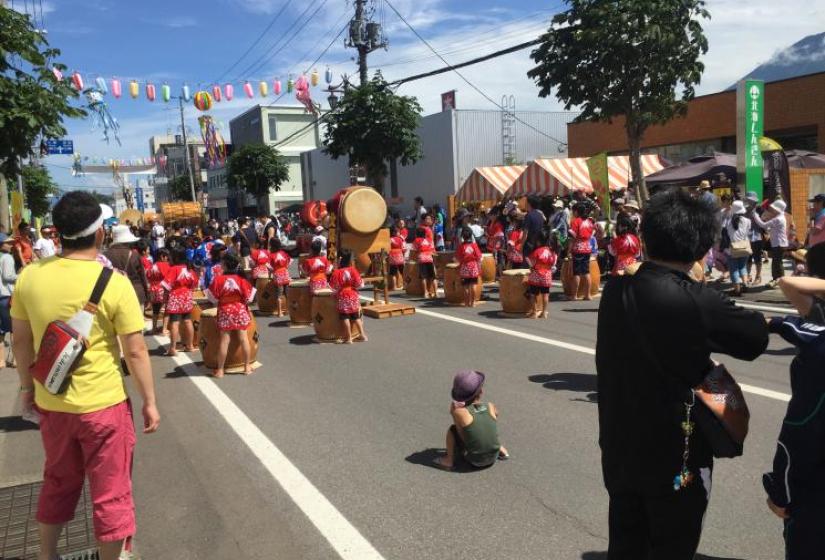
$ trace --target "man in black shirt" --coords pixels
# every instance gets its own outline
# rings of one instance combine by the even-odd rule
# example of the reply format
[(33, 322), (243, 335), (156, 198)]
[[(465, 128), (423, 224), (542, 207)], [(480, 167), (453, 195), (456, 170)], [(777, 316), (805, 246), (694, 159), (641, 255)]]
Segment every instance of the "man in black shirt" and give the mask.
[(242, 217), (238, 219), (238, 232), (234, 235), (233, 240), (236, 252), (242, 257), (245, 269), (251, 268), (249, 258), (251, 254), (251, 250), (256, 247), (258, 240), (258, 236), (253, 224), (251, 224), (247, 218)]
[(546, 222), (546, 218), (539, 208), (542, 201), (538, 196), (532, 195), (527, 197), (528, 211), (524, 221), (525, 240), (523, 244), (523, 255), (527, 259), (538, 246), (539, 241), (541, 234)]
[[(694, 479), (684, 487), (674, 490), (674, 478), (681, 472), (685, 445), (681, 424), (686, 418), (682, 399), (687, 390), (700, 384), (712, 367), (711, 353), (724, 353), (743, 360), (755, 360), (765, 349), (769, 340), (766, 321), (761, 314), (740, 308), (724, 295), (692, 280), (687, 271), (711, 248), (719, 228), (714, 207), (679, 190), (657, 195), (649, 201), (642, 223), (642, 234), (650, 260), (633, 276), (618, 276), (605, 286), (599, 312), (596, 357), (598, 380), (600, 437), (604, 483), (610, 496), (608, 560), (692, 560), (699, 543), (703, 518), (710, 494), (712, 463), (711, 446), (698, 428), (690, 435), (687, 466)], [(635, 308), (625, 304), (635, 300)]]

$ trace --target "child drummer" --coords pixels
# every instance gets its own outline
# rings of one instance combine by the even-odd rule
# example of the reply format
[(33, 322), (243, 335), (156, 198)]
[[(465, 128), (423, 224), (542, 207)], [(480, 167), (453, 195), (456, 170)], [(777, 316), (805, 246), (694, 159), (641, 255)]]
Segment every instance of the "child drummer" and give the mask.
[(340, 252), (339, 268), (333, 272), (330, 281), (330, 285), (336, 296), (338, 312), (343, 325), (347, 344), (353, 344), (353, 327), (357, 328), (360, 334), (355, 340), (362, 341), (368, 341), (364, 328), (358, 289), (364, 285), (358, 270), (352, 266), (352, 252), (343, 248)]

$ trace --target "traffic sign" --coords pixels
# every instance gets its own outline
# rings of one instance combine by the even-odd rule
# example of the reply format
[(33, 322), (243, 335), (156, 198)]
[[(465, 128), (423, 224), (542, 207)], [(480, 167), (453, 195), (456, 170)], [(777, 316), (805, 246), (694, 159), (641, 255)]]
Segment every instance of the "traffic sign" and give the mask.
[(52, 139), (46, 139), (45, 143), (49, 155), (72, 155), (74, 152), (72, 140)]

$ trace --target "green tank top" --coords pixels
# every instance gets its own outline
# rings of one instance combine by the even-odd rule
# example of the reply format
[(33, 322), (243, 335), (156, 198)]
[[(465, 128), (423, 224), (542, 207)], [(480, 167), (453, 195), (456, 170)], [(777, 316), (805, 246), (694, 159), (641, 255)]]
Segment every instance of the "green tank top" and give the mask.
[(473, 422), (463, 430), (463, 441), (466, 452), (466, 459), (473, 465), (479, 467), (489, 466), (494, 463), (497, 458), (500, 448), (498, 436), (497, 421), (492, 417), (487, 403), (468, 404), (466, 408), (473, 418)]

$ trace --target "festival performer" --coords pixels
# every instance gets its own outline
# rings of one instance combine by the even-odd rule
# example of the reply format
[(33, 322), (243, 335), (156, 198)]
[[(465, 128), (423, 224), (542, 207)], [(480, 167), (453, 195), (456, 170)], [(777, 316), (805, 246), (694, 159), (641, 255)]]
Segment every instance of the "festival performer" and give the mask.
[(198, 276), (186, 259), (186, 250), (179, 247), (172, 251), (171, 256), (173, 265), (165, 276), (162, 285), (169, 293), (166, 308), (166, 314), (169, 318), (170, 336), (170, 346), (165, 355), (171, 357), (177, 354), (177, 343), (180, 338), (184, 344), (185, 352), (193, 352), (197, 349), (194, 345), (194, 330), (191, 318), (191, 313), (194, 303), (192, 292), (198, 285)]
[(595, 230), (594, 222), (589, 217), (590, 206), (581, 202), (574, 206), (574, 218), (570, 227), (570, 235), (573, 240), (571, 251), (572, 255), (573, 279), (573, 293), (578, 294), (580, 282), (584, 285), (584, 300), (591, 300), (590, 260), (592, 251), (591, 246), (591, 239)]
[(485, 374), (477, 371), (469, 370), (461, 370), (455, 375), (451, 394), (452, 400), (450, 411), (453, 422), (446, 435), (446, 454), (435, 459), (433, 464), (438, 468), (449, 471), (453, 470), (457, 461), (462, 460), (476, 468), (485, 468), (491, 466), (498, 460), (508, 460), (510, 456), (506, 448), (500, 444), (498, 432), (498, 408), (491, 402), (481, 403)]
[(641, 254), (641, 243), (637, 235), (635, 222), (630, 215), (624, 212), (620, 212), (617, 217), (615, 235), (608, 246), (608, 252), (615, 258), (611, 275), (616, 276), (625, 274), (625, 269), (632, 264), (636, 263)]
[(406, 242), (409, 237), (409, 231), (407, 227), (406, 228), (406, 223), (404, 219), (398, 219), (396, 224), (398, 231), (398, 235), (403, 238)]
[(501, 208), (496, 207), (495, 212), (491, 211), (490, 220), (486, 228), (487, 246), (488, 252), (493, 254), (496, 263), (497, 275), (503, 270), (505, 262), (505, 228), (507, 225), (507, 218), (503, 214)]
[(552, 272), (557, 260), (557, 255), (549, 245), (549, 237), (546, 231), (542, 231), (539, 238), (539, 245), (527, 259), (531, 272), (528, 278), (528, 290), (532, 303), (532, 312), (527, 316), (536, 319), (541, 317), (547, 319), (549, 315), (548, 305), (549, 299), (549, 291), (552, 284)]
[(169, 252), (165, 249), (158, 249), (156, 253), (157, 262), (153, 263), (146, 271), (147, 280), (149, 284), (150, 299), (152, 306), (152, 330), (156, 333), (160, 332), (166, 334), (168, 330), (168, 316), (164, 317), (161, 330), (159, 331), (158, 325), (161, 309), (167, 298), (167, 293), (162, 284), (170, 268), (169, 259)]
[(277, 311), (276, 315), (280, 317), (284, 316), (288, 311), (284, 309), (282, 300), (286, 293), (287, 288), (291, 282), (289, 271), (289, 267), (292, 259), (282, 248), (282, 243), (277, 236), (269, 239), (270, 260), (270, 264), (273, 271), (273, 283), (275, 287), (275, 294), (277, 302)]
[(264, 248), (259, 249), (253, 249), (250, 256), (251, 258), (253, 268), (251, 274), (253, 281), (262, 278), (271, 278), (272, 269), (270, 264), (271, 254)]
[(222, 273), (222, 257), (227, 248), (221, 240), (216, 240), (211, 246), (208, 258), (203, 263), (203, 273), (201, 277), (200, 285), (201, 289), (205, 291), (209, 286), (214, 278)]
[(401, 236), (397, 227), (394, 226), (390, 228), (391, 239), (390, 240), (390, 251), (388, 256), (389, 270), (389, 275), (395, 278), (395, 286), (398, 287), (403, 284), (403, 271), (405, 260), (405, 238)]
[(431, 239), (427, 238), (427, 231), (425, 227), (419, 227), (416, 231), (416, 238), (413, 246), (417, 253), (417, 260), (419, 272), (419, 277), (423, 280), (425, 291), (425, 297), (433, 298), (437, 298), (437, 283), (433, 258), (435, 247)]
[(321, 252), (325, 247), (320, 240), (314, 240), (311, 245), (311, 256), (304, 261), (303, 266), (304, 275), (309, 279), (311, 295), (315, 295), (318, 290), (329, 288), (328, 277), (334, 269), (325, 256), (321, 256)]
[(352, 266), (352, 252), (344, 248), (340, 251), (339, 268), (333, 272), (330, 281), (330, 286), (336, 295), (337, 309), (345, 331), (347, 344), (353, 344), (353, 325), (359, 329), (360, 335), (354, 340), (363, 341), (368, 341), (364, 328), (360, 301), (358, 291), (363, 285), (362, 279), (356, 268)]
[(506, 255), (508, 269), (521, 269), (525, 268), (523, 252), (523, 246), (525, 235), (523, 228), (523, 214), (514, 211), (510, 216), (511, 225), (511, 229), (507, 236)]
[(242, 275), (241, 265), (242, 261), (237, 255), (230, 253), (223, 254), (222, 266), (224, 273), (215, 277), (206, 291), (207, 298), (217, 306), (217, 324), (220, 335), (218, 351), (216, 359), (216, 367), (213, 373), (213, 377), (220, 378), (224, 377), (224, 368), (231, 337), (235, 338), (240, 346), (244, 356), (244, 374), (249, 375), (253, 373), (251, 366), (251, 348), (246, 332), (251, 322), (251, 316), (248, 305), (255, 298), (256, 290)]
[(481, 250), (475, 242), (471, 228), (464, 228), (462, 231), (462, 242), (456, 251), (454, 259), (460, 264), (459, 272), (462, 282), (464, 297), (464, 305), (467, 307), (474, 307), (475, 303), (475, 286), (479, 280), (482, 255)]

